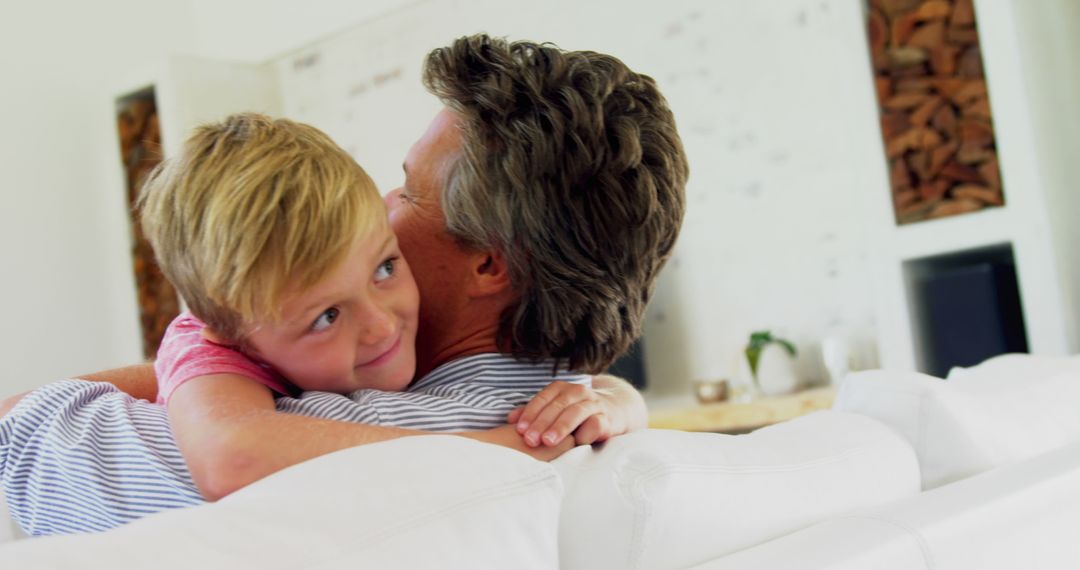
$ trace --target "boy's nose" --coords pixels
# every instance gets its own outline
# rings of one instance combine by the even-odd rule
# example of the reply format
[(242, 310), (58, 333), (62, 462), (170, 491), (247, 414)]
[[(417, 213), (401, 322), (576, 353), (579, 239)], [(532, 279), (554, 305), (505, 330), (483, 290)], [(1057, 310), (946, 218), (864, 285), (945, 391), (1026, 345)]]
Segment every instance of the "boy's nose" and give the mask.
[(360, 331), (360, 343), (366, 345), (376, 345), (382, 343), (395, 332), (394, 319), (390, 311), (382, 307), (373, 305), (361, 316)]

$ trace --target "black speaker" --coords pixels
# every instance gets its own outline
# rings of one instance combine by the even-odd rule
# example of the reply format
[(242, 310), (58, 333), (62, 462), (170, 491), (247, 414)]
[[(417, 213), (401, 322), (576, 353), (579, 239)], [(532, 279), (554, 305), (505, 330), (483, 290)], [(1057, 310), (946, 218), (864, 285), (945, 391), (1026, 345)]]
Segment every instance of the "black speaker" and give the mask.
[(987, 260), (958, 266), (941, 268), (923, 274), (916, 293), (922, 308), (920, 332), (923, 336), (923, 362), (927, 373), (944, 378), (953, 366), (972, 366), (992, 356), (1013, 352), (1028, 352), (1028, 347), (1018, 284), (1014, 264), (1009, 260)]
[(621, 356), (607, 369), (607, 373), (616, 376), (620, 377), (628, 381), (636, 388), (640, 390), (646, 388), (646, 373), (644, 363), (644, 358), (642, 340), (638, 338), (625, 353)]

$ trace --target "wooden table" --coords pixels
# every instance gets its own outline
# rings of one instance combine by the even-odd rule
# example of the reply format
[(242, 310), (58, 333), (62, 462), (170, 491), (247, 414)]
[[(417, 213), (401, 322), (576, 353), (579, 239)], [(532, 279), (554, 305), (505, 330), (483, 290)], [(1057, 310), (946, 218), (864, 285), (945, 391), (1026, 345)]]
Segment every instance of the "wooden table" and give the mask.
[(788, 395), (765, 397), (746, 403), (722, 402), (678, 408), (663, 408), (650, 411), (649, 428), (722, 433), (745, 433), (761, 427), (788, 420), (811, 412), (830, 408), (837, 392), (833, 386), (809, 389)]

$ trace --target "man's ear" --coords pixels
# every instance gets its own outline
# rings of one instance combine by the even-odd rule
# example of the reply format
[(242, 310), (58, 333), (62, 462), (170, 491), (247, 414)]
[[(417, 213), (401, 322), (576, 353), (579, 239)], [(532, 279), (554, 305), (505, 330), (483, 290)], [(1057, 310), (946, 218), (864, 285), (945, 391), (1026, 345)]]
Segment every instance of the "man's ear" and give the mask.
[(510, 291), (511, 287), (508, 267), (504, 258), (501, 253), (494, 251), (483, 251), (475, 254), (470, 258), (471, 280), (467, 293), (472, 298), (488, 297)]

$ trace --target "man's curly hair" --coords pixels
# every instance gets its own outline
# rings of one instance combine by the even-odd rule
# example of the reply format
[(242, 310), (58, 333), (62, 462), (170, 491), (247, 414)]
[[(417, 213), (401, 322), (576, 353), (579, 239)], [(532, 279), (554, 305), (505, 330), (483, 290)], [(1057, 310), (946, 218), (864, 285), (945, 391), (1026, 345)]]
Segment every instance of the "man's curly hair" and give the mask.
[(564, 51), (553, 45), (493, 38), (483, 34), (464, 37), (427, 55), (424, 85), (461, 119), (463, 150), (447, 171), (442, 200), (447, 229), (466, 248), (498, 250), (506, 259), (517, 301), (502, 314), (498, 342), (519, 357), (534, 360), (553, 359), (571, 369), (594, 373), (604, 370), (640, 335), (644, 312), (658, 274), (671, 253), (683, 219), (688, 166), (673, 115), (652, 78), (634, 72), (613, 56), (587, 51)]

